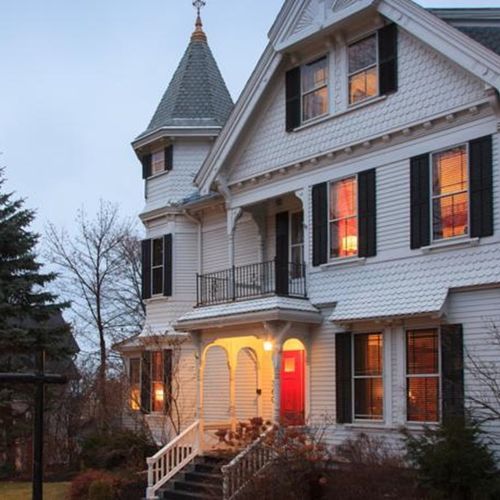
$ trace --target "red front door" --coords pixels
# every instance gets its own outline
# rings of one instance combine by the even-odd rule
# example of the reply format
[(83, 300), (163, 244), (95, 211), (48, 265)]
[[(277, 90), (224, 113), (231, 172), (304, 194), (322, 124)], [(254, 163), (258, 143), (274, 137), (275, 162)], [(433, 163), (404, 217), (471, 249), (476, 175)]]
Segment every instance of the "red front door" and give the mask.
[(304, 351), (285, 351), (282, 356), (281, 377), (281, 401), (280, 412), (281, 422), (285, 425), (304, 425)]

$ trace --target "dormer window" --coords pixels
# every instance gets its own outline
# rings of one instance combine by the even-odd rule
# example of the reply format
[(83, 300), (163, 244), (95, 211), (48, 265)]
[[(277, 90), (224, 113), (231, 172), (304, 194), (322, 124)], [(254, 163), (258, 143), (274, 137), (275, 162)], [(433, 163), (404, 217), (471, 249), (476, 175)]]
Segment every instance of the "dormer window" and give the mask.
[(378, 51), (377, 34), (374, 34), (353, 44), (348, 47), (349, 81), (349, 104), (355, 104), (364, 100), (377, 96), (379, 93), (379, 84)]
[(303, 66), (302, 71), (302, 121), (305, 122), (328, 113), (328, 65), (326, 56), (322, 58)]
[(163, 149), (154, 151), (153, 153), (146, 154), (141, 157), (141, 159), (143, 170), (143, 179), (147, 179), (151, 177), (173, 169), (173, 145), (170, 145)]

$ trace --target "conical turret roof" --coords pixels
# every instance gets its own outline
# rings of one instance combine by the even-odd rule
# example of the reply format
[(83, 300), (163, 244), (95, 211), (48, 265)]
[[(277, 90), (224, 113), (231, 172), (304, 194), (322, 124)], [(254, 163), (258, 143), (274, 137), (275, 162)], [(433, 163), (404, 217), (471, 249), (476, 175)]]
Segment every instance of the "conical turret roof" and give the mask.
[(141, 136), (149, 134), (161, 128), (191, 127), (195, 128), (204, 127), (222, 127), (229, 116), (234, 104), (207, 41), (199, 15), (196, 22), (196, 28), (191, 37), (190, 43), (147, 129)]

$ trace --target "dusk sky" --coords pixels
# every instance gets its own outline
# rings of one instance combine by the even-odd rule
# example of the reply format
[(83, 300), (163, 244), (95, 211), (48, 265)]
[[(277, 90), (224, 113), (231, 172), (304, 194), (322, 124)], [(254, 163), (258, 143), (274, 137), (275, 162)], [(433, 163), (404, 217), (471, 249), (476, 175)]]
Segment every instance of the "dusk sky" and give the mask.
[[(34, 229), (41, 231), (48, 221), (70, 228), (77, 209), (82, 206), (93, 213), (100, 198), (120, 203), (124, 215), (136, 215), (143, 205), (143, 186), (139, 164), (130, 146), (131, 140), (145, 129), (188, 43), (196, 15), (190, 0), (1, 0), (0, 21), (0, 58), (1, 62), (0, 102), (0, 166), (6, 166), (7, 188), (27, 198), (27, 205), (39, 213)], [(267, 32), (282, 4), (282, 0), (208, 0), (202, 16), (210, 44), (233, 98), (237, 98), (266, 44)], [(466, 6), (481, 7), (500, 7), (500, 0), (480, 1), (455, 1), (420, 1), (426, 7)]]

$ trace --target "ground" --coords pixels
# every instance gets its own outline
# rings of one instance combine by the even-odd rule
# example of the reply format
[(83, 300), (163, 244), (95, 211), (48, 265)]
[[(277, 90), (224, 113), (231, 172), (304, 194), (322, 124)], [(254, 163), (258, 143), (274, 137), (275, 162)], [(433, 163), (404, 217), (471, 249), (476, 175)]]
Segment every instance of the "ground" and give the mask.
[[(31, 490), (32, 486), (31, 483), (9, 482), (0, 482), (0, 498), (3, 500), (27, 500), (31, 498)], [(44, 485), (44, 500), (66, 500), (70, 483), (48, 483)]]

